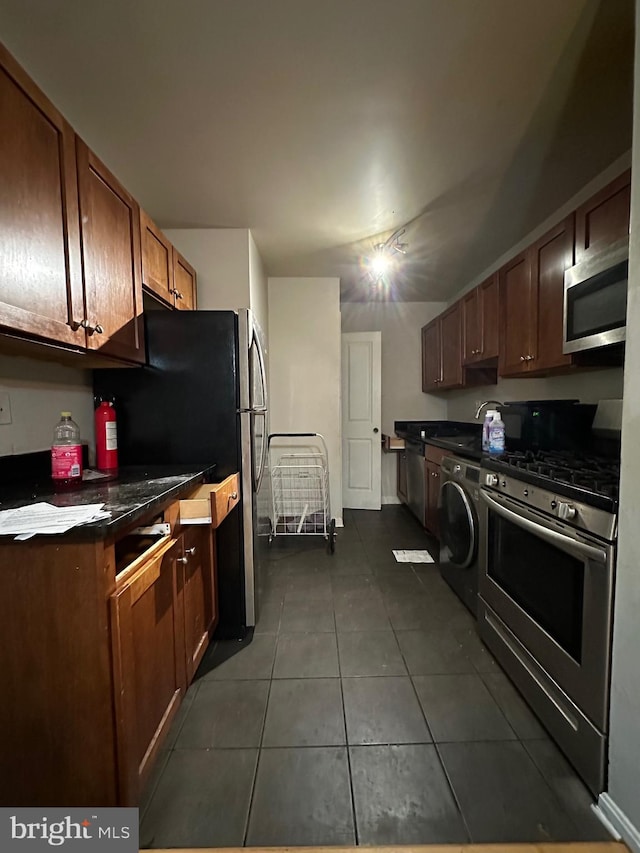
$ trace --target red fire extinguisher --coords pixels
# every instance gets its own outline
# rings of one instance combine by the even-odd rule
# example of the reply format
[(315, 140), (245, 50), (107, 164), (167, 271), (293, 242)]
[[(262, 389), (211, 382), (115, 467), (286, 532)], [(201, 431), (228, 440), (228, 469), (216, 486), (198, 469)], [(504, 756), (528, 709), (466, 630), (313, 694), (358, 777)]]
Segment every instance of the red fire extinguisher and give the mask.
[(95, 411), (96, 457), (96, 464), (99, 471), (110, 473), (116, 473), (118, 465), (116, 413), (112, 402), (103, 400)]

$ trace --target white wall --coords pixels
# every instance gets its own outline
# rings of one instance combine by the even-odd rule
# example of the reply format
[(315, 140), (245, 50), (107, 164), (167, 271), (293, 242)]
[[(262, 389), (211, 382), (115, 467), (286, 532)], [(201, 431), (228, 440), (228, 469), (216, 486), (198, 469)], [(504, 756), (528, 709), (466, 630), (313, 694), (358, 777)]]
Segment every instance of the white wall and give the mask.
[(618, 399), (622, 397), (623, 387), (623, 368), (615, 368), (604, 370), (580, 372), (575, 374), (543, 378), (509, 379), (499, 379), (496, 385), (480, 386), (475, 388), (448, 392), (446, 396), (447, 402), (447, 416), (448, 420), (473, 421), (479, 402), (491, 399), (496, 399), (502, 402), (524, 400), (563, 399), (578, 399), (582, 402), (589, 403), (597, 402), (601, 399)]
[[(638, 508), (640, 501), (640, 447), (638, 440), (640, 433), (640, 39), (636, 38), (633, 156), (630, 263), (622, 434), (621, 487), (614, 621), (611, 702), (608, 794), (600, 798), (601, 807), (622, 833), (627, 843), (640, 851), (640, 538), (638, 534)], [(636, 20), (640, 22), (640, 2), (636, 3)]]
[(79, 425), (82, 439), (88, 441), (93, 455), (94, 441), (94, 429), (92, 380), (90, 371), (75, 369), (44, 361), (5, 355), (0, 355), (0, 390), (9, 392), (12, 423), (0, 425), (0, 456), (25, 453), (50, 449), (54, 427), (59, 420), (61, 411), (71, 411), (73, 418)]
[[(394, 420), (437, 420), (447, 418), (447, 402), (444, 396), (427, 395), (422, 392), (421, 359), (421, 328), (443, 310), (445, 306), (441, 303), (343, 303), (341, 307), (342, 321), (342, 332), (381, 331), (382, 338), (382, 433), (394, 435)], [(397, 455), (382, 453), (382, 503), (397, 503), (396, 479), (397, 465)]]
[(163, 232), (197, 271), (197, 298), (198, 308), (204, 310), (233, 310), (250, 307), (249, 244), (249, 233), (247, 229), (168, 229)]
[(330, 490), (332, 515), (341, 520), (342, 513), (341, 402), (341, 356), (339, 278), (297, 278), (268, 278), (268, 291), (270, 390), (270, 432), (318, 432), (325, 437), (329, 449)]

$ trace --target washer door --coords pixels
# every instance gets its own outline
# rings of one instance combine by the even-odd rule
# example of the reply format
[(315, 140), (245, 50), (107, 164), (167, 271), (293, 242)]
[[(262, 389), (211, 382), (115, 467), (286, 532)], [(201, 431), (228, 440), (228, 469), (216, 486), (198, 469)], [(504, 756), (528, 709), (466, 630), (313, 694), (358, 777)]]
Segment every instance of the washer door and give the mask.
[(441, 491), (441, 526), (440, 533), (443, 544), (448, 549), (450, 562), (462, 568), (468, 568), (474, 560), (477, 546), (477, 524), (475, 511), (467, 493), (456, 481), (446, 481), (443, 485)]

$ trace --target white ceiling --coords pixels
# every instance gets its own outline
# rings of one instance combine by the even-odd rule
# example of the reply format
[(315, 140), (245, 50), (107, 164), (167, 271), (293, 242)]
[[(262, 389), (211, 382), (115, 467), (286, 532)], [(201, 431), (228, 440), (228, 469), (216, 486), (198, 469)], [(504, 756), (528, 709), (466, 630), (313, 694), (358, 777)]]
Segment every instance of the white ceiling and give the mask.
[(439, 300), (453, 295), (631, 146), (633, 0), (0, 0), (0, 37), (78, 131), (161, 225), (168, 227), (251, 227), (269, 275), (340, 275), (344, 299), (379, 298), (364, 284), (358, 262), (362, 253), (394, 229), (405, 224), (410, 256), (391, 288), (391, 299)]

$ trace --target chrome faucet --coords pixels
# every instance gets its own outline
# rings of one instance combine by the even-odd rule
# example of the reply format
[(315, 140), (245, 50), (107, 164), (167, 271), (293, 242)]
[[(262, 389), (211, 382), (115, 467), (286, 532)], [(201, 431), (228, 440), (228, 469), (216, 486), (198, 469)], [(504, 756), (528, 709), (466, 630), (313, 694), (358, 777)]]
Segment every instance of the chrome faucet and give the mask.
[(477, 409), (475, 414), (475, 418), (477, 421), (480, 417), (480, 414), (483, 408), (491, 404), (496, 404), (501, 407), (504, 405), (502, 402), (495, 400), (489, 400), (481, 403)]

